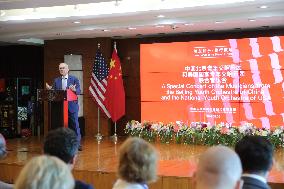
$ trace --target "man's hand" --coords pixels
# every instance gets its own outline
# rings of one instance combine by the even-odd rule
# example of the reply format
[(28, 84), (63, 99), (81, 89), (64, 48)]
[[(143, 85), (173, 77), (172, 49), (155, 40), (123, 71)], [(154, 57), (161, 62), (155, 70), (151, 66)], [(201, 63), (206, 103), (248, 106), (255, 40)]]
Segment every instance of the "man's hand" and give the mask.
[(74, 92), (76, 92), (76, 84), (72, 85), (70, 85), (69, 88), (71, 90)]
[(51, 87), (46, 81), (46, 89), (51, 90), (52, 89), (52, 85)]

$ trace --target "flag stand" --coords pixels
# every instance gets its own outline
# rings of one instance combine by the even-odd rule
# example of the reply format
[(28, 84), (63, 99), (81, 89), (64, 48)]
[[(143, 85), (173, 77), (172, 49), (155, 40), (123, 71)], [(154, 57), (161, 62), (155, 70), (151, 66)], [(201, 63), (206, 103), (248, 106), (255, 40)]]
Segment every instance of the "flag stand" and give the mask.
[(97, 154), (97, 158), (98, 156), (97, 161), (97, 171), (101, 171), (100, 160), (100, 141), (98, 141)]
[(115, 144), (117, 143), (118, 137), (116, 131), (116, 121), (115, 123), (115, 130), (114, 135), (111, 136), (112, 139)]
[(98, 124), (97, 128), (98, 126), (98, 131), (95, 137), (96, 137), (97, 141), (100, 142), (101, 141), (103, 137), (100, 132), (100, 110), (98, 107)]

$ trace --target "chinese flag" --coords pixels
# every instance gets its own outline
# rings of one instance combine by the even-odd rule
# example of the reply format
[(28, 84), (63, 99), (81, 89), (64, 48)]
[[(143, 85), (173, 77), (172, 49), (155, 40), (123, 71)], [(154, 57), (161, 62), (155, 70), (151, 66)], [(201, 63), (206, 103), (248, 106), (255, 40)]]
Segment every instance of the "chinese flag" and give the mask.
[(125, 94), (122, 77), (122, 73), (120, 61), (118, 56), (117, 53), (116, 49), (114, 49), (112, 55), (111, 62), (110, 60), (109, 74), (108, 74), (106, 90), (104, 103), (110, 115), (113, 122), (115, 122), (125, 114)]

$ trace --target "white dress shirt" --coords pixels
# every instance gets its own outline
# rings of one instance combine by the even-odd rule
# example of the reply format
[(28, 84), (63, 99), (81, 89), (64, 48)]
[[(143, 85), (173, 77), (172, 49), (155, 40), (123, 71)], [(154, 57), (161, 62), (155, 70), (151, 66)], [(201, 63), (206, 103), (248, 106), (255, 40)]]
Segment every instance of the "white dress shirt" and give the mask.
[(68, 74), (66, 76), (62, 76), (62, 90), (66, 90), (67, 86)]
[(248, 177), (256, 179), (264, 183), (267, 183), (267, 181), (264, 177), (254, 174), (248, 174), (246, 173), (241, 175), (244, 177)]

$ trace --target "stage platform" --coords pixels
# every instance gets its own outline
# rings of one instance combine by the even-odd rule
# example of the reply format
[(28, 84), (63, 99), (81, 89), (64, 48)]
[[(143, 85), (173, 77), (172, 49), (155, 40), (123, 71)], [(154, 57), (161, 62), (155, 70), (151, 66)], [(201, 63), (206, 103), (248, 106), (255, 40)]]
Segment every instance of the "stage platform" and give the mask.
[[(110, 139), (104, 138), (101, 143), (98, 143), (94, 137), (87, 137), (82, 140), (83, 147), (83, 151), (78, 153), (78, 159), (76, 163), (74, 171), (73, 171), (75, 178), (82, 180), (91, 184), (97, 189), (111, 189), (116, 179), (116, 170), (118, 162), (118, 151), (119, 147), (125, 138), (118, 138), (118, 144), (113, 143)], [(195, 170), (199, 155), (209, 147), (203, 146), (198, 146), (178, 144), (165, 144), (155, 143), (154, 145), (158, 150), (160, 157), (158, 171), (159, 178), (156, 183), (150, 185), (150, 189), (171, 189), (175, 188), (180, 189), (192, 189), (192, 176)], [(0, 161), (0, 180), (13, 183), (23, 166), (30, 158), (40, 154), (42, 154), (42, 148), (43, 138), (33, 137), (34, 138), (11, 139), (7, 140), (8, 150), (8, 154), (6, 158)], [(269, 176), (269, 182), (273, 189), (277, 189), (284, 188), (284, 149), (277, 149), (275, 153), (275, 164)]]

